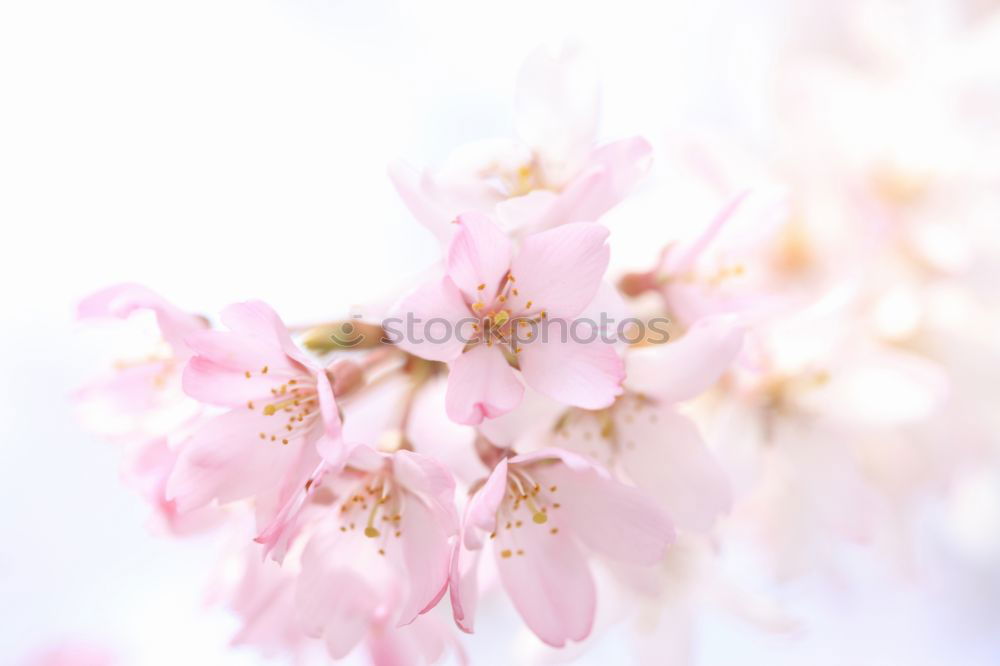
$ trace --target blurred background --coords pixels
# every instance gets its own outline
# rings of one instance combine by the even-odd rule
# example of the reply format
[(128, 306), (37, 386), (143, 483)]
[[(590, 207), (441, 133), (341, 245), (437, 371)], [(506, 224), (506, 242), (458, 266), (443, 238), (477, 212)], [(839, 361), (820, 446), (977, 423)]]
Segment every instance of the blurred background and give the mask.
[[(905, 209), (927, 181), (942, 186), (919, 216), (933, 219), (922, 247), (950, 271), (944, 285), (917, 282), (918, 297), (930, 294), (954, 342), (943, 350), (963, 408), (976, 411), (976, 428), (936, 431), (937, 441), (975, 449), (962, 470), (921, 501), (910, 522), (907, 564), (888, 564), (860, 546), (830, 552), (839, 572), (775, 580), (758, 560), (733, 547), (719, 565), (741, 593), (678, 622), (695, 637), (684, 654), (697, 664), (1000, 664), (1000, 477), (995, 406), (1000, 397), (996, 285), (1000, 242), (1000, 6), (986, 0), (834, 3), (798, 0), (619, 2), (351, 2), (336, 0), (6, 1), (0, 4), (0, 223), (3, 229), (0, 382), (0, 591), (6, 606), (0, 640), (0, 664), (19, 664), (49, 649), (83, 647), (134, 665), (280, 663), (228, 645), (236, 620), (205, 600), (222, 536), (170, 541), (149, 528), (147, 508), (118, 480), (119, 451), (81, 429), (73, 407), (73, 392), (127, 351), (115, 327), (97, 331), (74, 323), (74, 305), (91, 291), (122, 280), (146, 284), (189, 311), (214, 313), (230, 302), (256, 298), (272, 303), (289, 323), (323, 321), (390, 293), (439, 257), (438, 243), (406, 213), (385, 175), (386, 164), (400, 157), (415, 165), (438, 164), (462, 142), (511, 134), (513, 91), (519, 65), (535, 46), (572, 38), (590, 52), (603, 78), (602, 138), (643, 135), (653, 143), (657, 162), (648, 184), (609, 216), (616, 269), (645, 268), (672, 236), (702, 227), (715, 209), (680, 177), (694, 147), (712, 155), (738, 183), (783, 182), (808, 194), (801, 211), (823, 219), (837, 261), (849, 263), (868, 233), (857, 217), (863, 206), (841, 204), (867, 186)], [(537, 649), (508, 608), (498, 607), (467, 647), (476, 664), (523, 663)], [(576, 663), (627, 663), (624, 628), (604, 633)], [(911, 325), (906, 293), (879, 311), (890, 331)], [(661, 664), (684, 663), (664, 653)]]

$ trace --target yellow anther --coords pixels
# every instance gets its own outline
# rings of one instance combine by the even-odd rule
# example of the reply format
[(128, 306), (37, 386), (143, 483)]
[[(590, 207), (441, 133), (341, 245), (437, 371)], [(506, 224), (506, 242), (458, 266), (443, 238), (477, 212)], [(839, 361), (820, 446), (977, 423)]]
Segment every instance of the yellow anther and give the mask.
[(477, 290), (481, 291), (485, 289), (487, 285), (483, 284), (479, 284), (481, 285), (478, 285)]
[(248, 379), (252, 378), (251, 377), (251, 375), (250, 371), (246, 371), (245, 373), (245, 377)]
[(536, 511), (533, 516), (533, 521), (538, 524), (542, 524), (546, 523), (548, 519), (546, 514), (540, 511)]
[(380, 531), (373, 526), (369, 526), (365, 528), (364, 533), (366, 537), (373, 538), (380, 536)]
[(508, 549), (505, 549), (501, 551), (501, 557), (505, 558), (510, 558), (512, 555), (512, 551)]
[(508, 322), (510, 318), (509, 312), (505, 310), (501, 310), (495, 314), (493, 318), (493, 321), (496, 326), (502, 326)]
[(267, 374), (268, 370), (268, 366), (265, 365), (262, 369), (261, 372), (263, 374)]

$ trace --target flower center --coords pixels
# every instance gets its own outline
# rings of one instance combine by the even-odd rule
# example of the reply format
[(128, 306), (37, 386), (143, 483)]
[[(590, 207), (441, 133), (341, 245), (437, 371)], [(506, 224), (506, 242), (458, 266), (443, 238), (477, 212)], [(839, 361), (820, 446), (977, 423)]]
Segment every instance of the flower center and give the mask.
[(526, 529), (543, 529), (553, 536), (559, 533), (559, 527), (550, 524), (556, 519), (554, 512), (562, 506), (557, 500), (558, 489), (556, 485), (545, 486), (536, 481), (528, 470), (512, 467), (508, 469), (507, 490), (497, 514), (497, 529), (490, 535), (490, 539), (499, 539), (503, 547), (500, 552), (501, 557), (525, 556), (525, 550), (521, 544), (520, 531)]
[(344, 496), (345, 498), (340, 508), (340, 531), (346, 533), (359, 530), (377, 545), (379, 555), (385, 555), (388, 540), (390, 536), (397, 539), (402, 536), (401, 526), (402, 512), (401, 492), (394, 487), (393, 479), (385, 473), (377, 473), (366, 477)]
[[(315, 382), (312, 377), (292, 378), (271, 389), (271, 401), (263, 405), (261, 409), (263, 415), (275, 418), (276, 429), (270, 432), (259, 431), (259, 439), (279, 442), (283, 445), (289, 444), (290, 440), (308, 429), (315, 421), (319, 413)], [(253, 400), (247, 402), (247, 409), (252, 410), (258, 409)], [(264, 366), (259, 374), (268, 375), (268, 367)], [(244, 376), (249, 379), (254, 375), (250, 371), (246, 371)]]
[(535, 338), (537, 325), (548, 316), (546, 310), (537, 307), (531, 299), (523, 297), (516, 286), (516, 278), (508, 272), (501, 281), (492, 297), (487, 296), (487, 284), (480, 284), (477, 288), (477, 298), (470, 306), (472, 313), (479, 318), (479, 322), (473, 324), (474, 338), (469, 347), (484, 341), (489, 346), (500, 344), (505, 353), (511, 358), (521, 351), (521, 344)]

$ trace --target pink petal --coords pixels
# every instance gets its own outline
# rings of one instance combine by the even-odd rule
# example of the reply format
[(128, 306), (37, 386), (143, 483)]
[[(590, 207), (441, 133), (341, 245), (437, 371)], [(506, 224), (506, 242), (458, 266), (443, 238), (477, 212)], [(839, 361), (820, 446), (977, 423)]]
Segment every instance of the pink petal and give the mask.
[[(315, 490), (322, 479), (329, 473), (339, 473), (344, 465), (333, 465), (322, 459), (318, 460), (317, 453), (305, 445), (300, 453), (298, 466), (287, 475), (279, 491), (260, 494), (255, 497), (256, 522), (260, 532), (253, 541), (264, 546), (262, 555), (264, 560), (270, 558), (282, 564), (290, 546), (300, 534), (302, 529), (309, 521), (309, 506), (310, 492)], [(322, 452), (319, 442), (316, 447)], [(320, 443), (327, 438), (321, 436)]]
[(418, 498), (407, 498), (401, 523), (403, 558), (408, 575), (409, 593), (399, 612), (398, 626), (403, 626), (413, 621), (418, 615), (426, 612), (436, 605), (446, 591), (449, 579), (452, 548), (449, 539), (455, 532), (455, 518), (431, 504), (426, 504)]
[[(385, 627), (369, 636), (368, 644), (371, 660), (371, 666), (428, 666), (439, 662), (449, 642), (453, 640), (439, 618), (430, 616), (423, 616), (411, 625), (399, 628)], [(455, 643), (455, 648), (461, 648)]]
[(454, 535), (459, 527), (455, 505), (455, 481), (449, 469), (436, 460), (420, 454), (401, 449), (392, 455), (393, 474), (397, 482), (409, 492), (419, 497), (430, 509), (441, 523), (449, 536)]
[(338, 440), (342, 430), (342, 425), (332, 386), (326, 373), (321, 371), (316, 374), (316, 391), (318, 399), (326, 437), (331, 440)]
[(183, 512), (206, 504), (214, 498), (224, 503), (248, 497), (262, 490), (276, 486), (287, 471), (298, 461), (297, 448), (306, 433), (299, 434), (286, 445), (282, 445), (280, 437), (275, 441), (260, 438), (260, 432), (271, 433), (282, 424), (277, 421), (280, 417), (263, 415), (260, 411), (240, 410), (226, 413), (207, 420), (191, 437), (182, 444), (175, 468), (167, 484), (167, 499), (176, 501), (179, 510)]
[[(265, 348), (246, 338), (231, 333), (216, 331), (206, 331), (188, 336), (187, 340), (198, 354), (190, 359), (184, 369), (182, 384), (185, 393), (201, 402), (230, 407), (243, 407), (252, 401), (260, 402), (273, 399), (272, 390), (291, 379), (298, 379), (305, 376), (305, 369), (297, 364), (291, 365), (287, 356), (272, 349)], [(261, 371), (266, 367), (267, 373)]]
[(554, 647), (563, 647), (568, 640), (581, 641), (591, 632), (596, 608), (596, 589), (588, 564), (575, 541), (566, 529), (553, 534), (539, 526), (530, 525), (521, 529), (501, 530), (493, 543), (500, 580), (518, 612), (528, 626), (543, 642)]
[(564, 222), (586, 221), (597, 221), (605, 213), (625, 198), (648, 171), (652, 160), (652, 146), (642, 137), (633, 137), (608, 144), (593, 151), (587, 159), (587, 167), (567, 185), (560, 197), (559, 207), (563, 210)]
[(448, 251), (447, 266), (448, 275), (470, 300), (478, 300), (484, 297), (491, 300), (510, 268), (511, 258), (511, 244), (506, 235), (487, 217), (480, 213), (468, 212), (458, 217), (459, 230), (452, 241)]
[(454, 233), (450, 223), (454, 218), (454, 214), (442, 203), (429, 194), (422, 186), (421, 175), (415, 170), (409, 166), (400, 162), (390, 164), (388, 174), (399, 195), (413, 216), (443, 243), (447, 243)]
[(572, 533), (590, 548), (609, 557), (622, 561), (640, 564), (653, 564), (662, 560), (668, 545), (674, 540), (674, 531), (665, 513), (656, 504), (640, 491), (610, 478), (593, 466), (575, 469), (559, 464), (530, 467), (540, 485), (547, 487), (553, 486), (558, 488), (552, 495), (562, 506), (553, 514), (566, 523), (562, 531)]
[(458, 479), (468, 484), (481, 477), (487, 470), (474, 450), (475, 428), (456, 423), (448, 418), (445, 407), (447, 376), (439, 376), (427, 380), (414, 396), (405, 434), (416, 452), (429, 456), (445, 464)]
[(390, 340), (406, 351), (425, 359), (439, 361), (450, 361), (459, 356), (472, 335), (471, 327), (474, 321), (459, 289), (449, 277), (424, 284), (407, 296), (393, 309), (392, 316), (386, 319), (383, 323)]
[(108, 287), (89, 296), (80, 302), (77, 308), (78, 318), (109, 317), (126, 318), (137, 310), (145, 309), (152, 310), (155, 314), (162, 337), (174, 348), (176, 354), (185, 355), (186, 349), (184, 339), (189, 333), (207, 328), (207, 323), (203, 318), (186, 312), (174, 306), (154, 292), (138, 284), (125, 283)]
[(296, 604), (302, 630), (309, 636), (322, 637), (331, 656), (336, 659), (346, 656), (364, 637), (372, 625), (380, 598), (376, 590), (351, 568), (343, 565), (339, 558), (330, 558), (331, 553), (343, 553), (348, 544), (326, 529), (312, 537), (302, 556), (302, 568), (298, 578), (296, 593)]
[(573, 223), (528, 236), (524, 241), (520, 251), (511, 263), (511, 273), (515, 278), (519, 296), (509, 302), (516, 309), (529, 310), (526, 303), (531, 302), (530, 312), (545, 310), (550, 318), (571, 320), (586, 308), (595, 297), (609, 262), (610, 252), (605, 242), (608, 235), (607, 229), (599, 225), (588, 223)]
[(459, 538), (453, 545), (453, 553), (450, 567), (449, 584), (449, 591), (454, 621), (461, 630), (467, 633), (473, 633), (476, 610), (478, 603), (478, 573), (479, 563), (482, 553), (482, 549), (470, 550), (465, 547), (463, 540)]
[(551, 330), (548, 342), (537, 339), (526, 344), (519, 355), (520, 368), (525, 381), (533, 389), (549, 397), (567, 404), (588, 409), (607, 408), (622, 391), (621, 384), (625, 376), (623, 362), (612, 345), (598, 341), (590, 342), (577, 342), (570, 339), (560, 340), (561, 332)]
[(504, 448), (509, 448), (524, 437), (538, 433), (542, 429), (546, 430), (566, 409), (565, 405), (539, 393), (527, 385), (524, 395), (517, 408), (508, 413), (480, 424), (477, 429), (493, 445)]
[(253, 339), (282, 351), (289, 357), (307, 367), (314, 365), (308, 355), (298, 348), (291, 339), (287, 328), (276, 312), (265, 303), (258, 301), (249, 301), (228, 306), (221, 314), (221, 321), (235, 333)]
[(467, 505), (464, 521), (464, 541), (467, 548), (472, 549), (480, 549), (483, 544), (482, 533), (490, 533), (496, 530), (497, 511), (506, 491), (508, 461), (502, 458), (491, 473), (484, 485), (473, 496)]
[(664, 256), (661, 268), (664, 272), (673, 275), (680, 274), (690, 270), (709, 246), (724, 229), (744, 201), (749, 195), (750, 191), (744, 191), (729, 200), (710, 222), (702, 233), (690, 242), (677, 247)]
[(503, 200), (495, 205), (494, 212), (499, 226), (506, 232), (516, 237), (520, 237), (528, 233), (534, 233), (570, 221), (580, 221), (577, 219), (571, 220), (565, 215), (560, 215), (556, 208), (561, 196), (555, 193), (547, 190), (534, 190), (522, 195)]
[(705, 446), (694, 423), (668, 407), (642, 404), (636, 399), (621, 403), (615, 410), (615, 428), (618, 439), (622, 466), (633, 482), (666, 510), (676, 525), (686, 530), (709, 531), (718, 517), (729, 511), (732, 500), (728, 478), (719, 464)]
[(666, 403), (673, 403), (693, 398), (713, 386), (734, 361), (742, 348), (745, 331), (733, 318), (723, 315), (700, 320), (690, 328), (684, 336), (675, 341), (650, 346), (630, 348), (625, 357), (628, 387), (632, 390), (654, 396)]
[(523, 397), (524, 388), (500, 351), (484, 344), (479, 344), (461, 355), (450, 364), (446, 404), (447, 415), (457, 423), (472, 425), (480, 424), (484, 418), (494, 418), (515, 408)]

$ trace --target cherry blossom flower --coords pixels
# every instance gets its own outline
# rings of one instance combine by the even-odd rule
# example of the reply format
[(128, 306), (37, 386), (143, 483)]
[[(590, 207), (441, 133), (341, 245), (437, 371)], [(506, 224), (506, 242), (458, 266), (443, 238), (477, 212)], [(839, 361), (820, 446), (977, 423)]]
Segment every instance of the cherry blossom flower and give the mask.
[(86, 421), (104, 436), (122, 443), (126, 448), (122, 476), (126, 484), (138, 491), (154, 510), (154, 519), (158, 527), (176, 535), (198, 531), (215, 523), (218, 517), (208, 512), (181, 513), (173, 500), (166, 498), (166, 485), (177, 458), (177, 443), (202, 415), (202, 405), (183, 393), (181, 386), (182, 370), (194, 352), (184, 340), (188, 335), (206, 330), (209, 324), (203, 317), (185, 312), (145, 287), (133, 284), (120, 284), (102, 290), (84, 299), (78, 306), (78, 316), (87, 321), (107, 317), (126, 318), (143, 311), (153, 312), (162, 339), (157, 349), (146, 358), (136, 361), (122, 361), (113, 374), (79, 391), (77, 397)]
[(579, 47), (569, 46), (560, 50), (541, 48), (530, 55), (522, 67), (517, 83), (516, 126), (522, 142), (488, 141), (466, 146), (455, 153), (441, 170), (420, 174), (402, 163), (393, 164), (389, 172), (399, 194), (416, 218), (447, 245), (455, 231), (449, 224), (459, 214), (471, 211), (494, 215), (504, 229), (521, 234), (542, 230), (567, 222), (595, 221), (622, 200), (646, 173), (651, 161), (651, 147), (643, 138), (633, 137), (595, 147), (599, 101), (598, 86), (589, 62)]
[(618, 470), (664, 509), (678, 528), (702, 532), (710, 530), (718, 517), (729, 511), (732, 501), (727, 475), (705, 444), (694, 421), (676, 408), (676, 403), (696, 397), (714, 384), (736, 357), (742, 345), (743, 330), (726, 317), (701, 320), (677, 342), (629, 349), (625, 357), (630, 376), (625, 383), (625, 393), (606, 409), (595, 411), (572, 409), (563, 413), (545, 440), (546, 444), (582, 453), (609, 469)]
[[(280, 566), (275, 562), (261, 559), (257, 549), (251, 549), (226, 563), (221, 576), (224, 581), (213, 594), (213, 600), (224, 604), (239, 618), (240, 626), (230, 643), (235, 646), (247, 646), (267, 657), (291, 657), (294, 664), (308, 664), (322, 661), (326, 646), (305, 632), (299, 617), (297, 591), (301, 567), (302, 548), (296, 548)], [(449, 649), (456, 654), (460, 663), (465, 663), (465, 653), (455, 638), (456, 630), (450, 618), (439, 612), (432, 612), (418, 616), (411, 624), (397, 626), (386, 613), (381, 613), (369, 624), (367, 632), (355, 648), (363, 648), (373, 666), (402, 666), (437, 663)]]
[(454, 504), (454, 481), (446, 468), (426, 457), (402, 449), (392, 454), (379, 453), (363, 445), (354, 447), (342, 468), (324, 475), (307, 489), (310, 502), (321, 515), (311, 525), (301, 558), (301, 570), (296, 591), (298, 615), (306, 634), (322, 638), (334, 659), (346, 655), (370, 632), (383, 632), (389, 627), (404, 627), (435, 606), (447, 590), (453, 538), (459, 529)]
[[(594, 300), (609, 259), (606, 228), (588, 223), (573, 223), (527, 237), (516, 254), (511, 242), (496, 225), (482, 215), (468, 213), (458, 218), (459, 231), (449, 249), (445, 278), (422, 285), (397, 307), (398, 321), (409, 319), (426, 324), (412, 336), (404, 333), (397, 342), (401, 348), (427, 359), (448, 362), (450, 371), (446, 405), (447, 414), (456, 422), (474, 425), (514, 409), (523, 397), (524, 382), (541, 393), (575, 406), (595, 409), (609, 405), (620, 392), (624, 366), (613, 346), (598, 339), (592, 342), (578, 341), (569, 334), (579, 314)], [(562, 330), (536, 336), (536, 326), (543, 331), (549, 323)], [(594, 323), (579, 322), (592, 330)]]
[(106, 318), (126, 319), (136, 313), (146, 311), (154, 314), (162, 341), (147, 357), (137, 360), (124, 360), (118, 363), (115, 372), (78, 392), (77, 397), (87, 422), (103, 435), (117, 440), (140, 441), (172, 434), (196, 416), (200, 410), (200, 406), (181, 391), (181, 372), (193, 352), (184, 341), (187, 335), (207, 329), (208, 323), (204, 318), (181, 310), (147, 288), (134, 284), (119, 284), (104, 289), (89, 296), (78, 304), (77, 318), (88, 321)]
[(477, 594), (476, 572), (479, 555), (487, 540), (492, 541), (501, 583), (528, 627), (545, 643), (557, 647), (586, 638), (593, 626), (597, 594), (585, 551), (618, 561), (646, 565), (660, 562), (673, 538), (674, 530), (666, 515), (638, 490), (612, 479), (605, 470), (580, 455), (558, 449), (548, 449), (500, 460), (485, 483), (468, 502), (463, 527), (463, 537), (452, 564), (451, 597), (456, 622), (464, 631), (472, 632)]
[(186, 393), (205, 403), (226, 407), (230, 410), (206, 420), (181, 447), (179, 458), (167, 486), (168, 497), (183, 511), (200, 507), (214, 499), (222, 503), (256, 497), (259, 511), (275, 512), (320, 463), (320, 450), (334, 457), (342, 448), (339, 439), (341, 424), (329, 375), (294, 345), (284, 324), (273, 310), (259, 301), (231, 305), (220, 317), (230, 331), (204, 331), (186, 338), (195, 353), (185, 369), (183, 383)]

